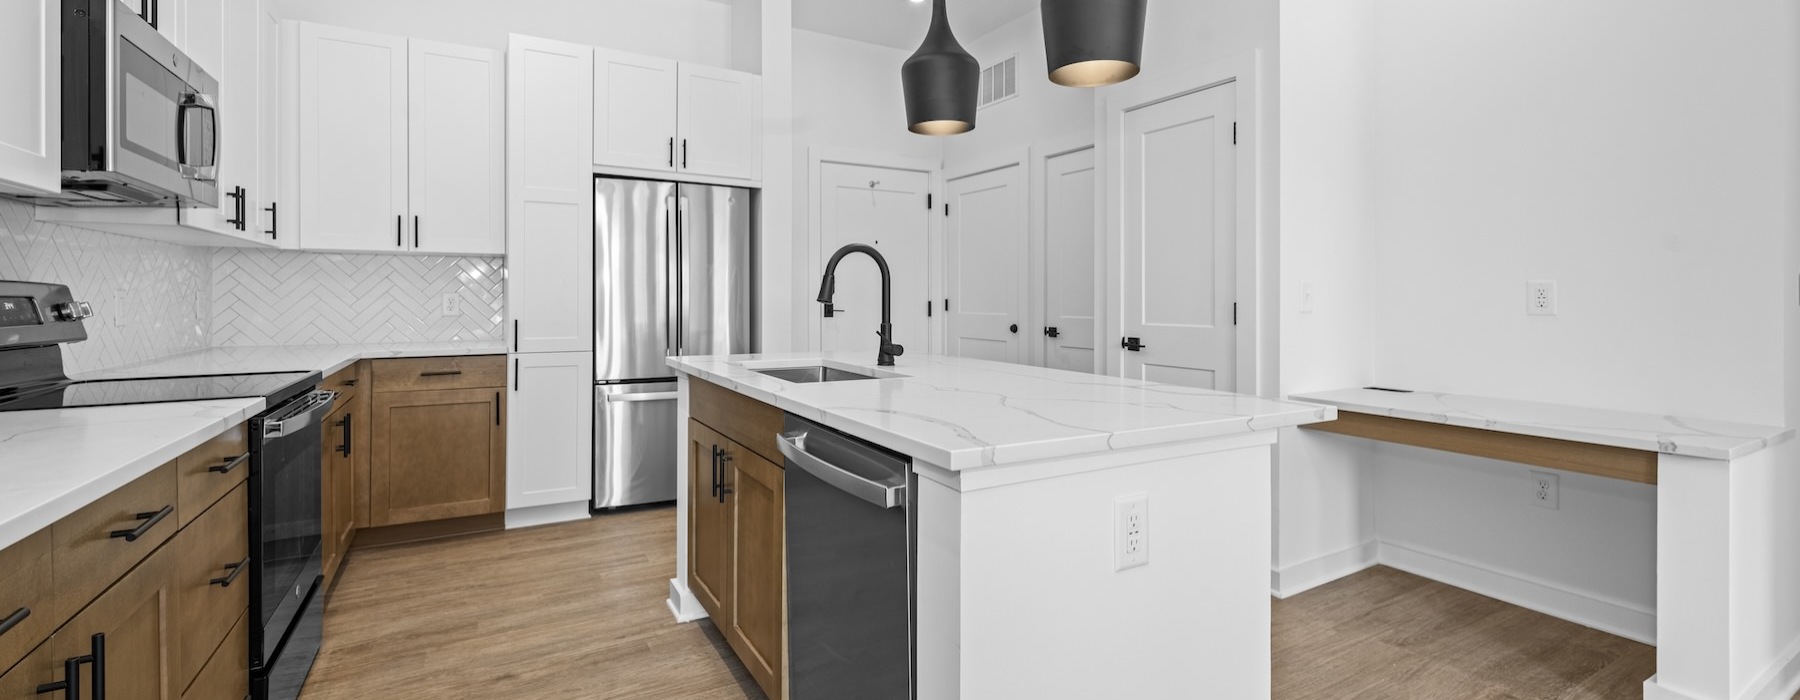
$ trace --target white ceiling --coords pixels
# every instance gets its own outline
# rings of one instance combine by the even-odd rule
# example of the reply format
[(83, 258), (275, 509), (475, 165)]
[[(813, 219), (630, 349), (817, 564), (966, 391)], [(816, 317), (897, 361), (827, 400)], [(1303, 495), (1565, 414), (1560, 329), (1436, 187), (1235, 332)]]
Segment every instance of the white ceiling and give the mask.
[[(919, 45), (929, 23), (932, 4), (928, 1), (915, 3), (908, 0), (793, 0), (794, 27), (910, 51)], [(1038, 5), (1038, 0), (948, 0), (947, 5), (952, 28), (960, 41), (967, 43), (1027, 14)]]

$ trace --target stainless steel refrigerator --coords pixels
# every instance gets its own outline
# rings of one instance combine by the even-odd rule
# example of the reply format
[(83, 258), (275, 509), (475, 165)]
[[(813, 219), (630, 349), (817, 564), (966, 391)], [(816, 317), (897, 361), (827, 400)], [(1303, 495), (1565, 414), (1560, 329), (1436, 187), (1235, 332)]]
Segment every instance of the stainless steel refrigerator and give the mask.
[(755, 352), (755, 312), (753, 200), (746, 189), (627, 179), (596, 178), (595, 302), (595, 451), (594, 508), (603, 509), (676, 500), (676, 474), (682, 462), (676, 442), (677, 400), (675, 375), (665, 363), (668, 356), (732, 354)]

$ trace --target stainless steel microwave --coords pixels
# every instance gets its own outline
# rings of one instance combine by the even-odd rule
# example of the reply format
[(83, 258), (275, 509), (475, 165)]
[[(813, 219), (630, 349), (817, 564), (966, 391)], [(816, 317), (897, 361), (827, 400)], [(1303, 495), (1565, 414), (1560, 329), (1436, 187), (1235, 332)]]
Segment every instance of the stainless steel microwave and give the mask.
[(160, 19), (154, 9), (160, 0), (142, 0), (147, 9), (142, 15), (117, 0), (62, 0), (63, 76), (62, 195), (37, 199), (41, 204), (71, 206), (218, 206), (219, 192), (216, 174), (219, 150), (218, 82), (158, 32), (152, 23)]

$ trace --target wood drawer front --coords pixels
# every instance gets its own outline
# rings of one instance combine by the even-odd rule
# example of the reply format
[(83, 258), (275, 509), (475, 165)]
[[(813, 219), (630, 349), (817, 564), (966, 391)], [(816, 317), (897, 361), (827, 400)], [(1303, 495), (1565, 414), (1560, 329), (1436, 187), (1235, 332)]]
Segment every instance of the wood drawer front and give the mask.
[(690, 416), (777, 465), (785, 464), (777, 448), (777, 436), (783, 428), (784, 413), (780, 409), (699, 379), (690, 378)]
[[(81, 609), (174, 534), (178, 528), (176, 462), (171, 462), (130, 483), (58, 522), (52, 526), (56, 607), (59, 619), (66, 619)], [(128, 538), (124, 533), (135, 533), (135, 539)]]
[(249, 695), (248, 636), (248, 611), (241, 614), (221, 645), (181, 696), (183, 700), (239, 700)]
[(508, 386), (507, 367), (505, 356), (456, 356), (444, 357), (373, 360), (373, 390), (379, 392), (477, 388), (504, 388)]
[[(9, 671), (0, 672), (0, 700), (20, 700), (46, 698), (62, 699), (62, 694), (39, 694), (36, 689), (41, 685), (58, 682), (64, 679), (63, 657), (57, 656), (54, 643), (45, 643), (27, 656)], [(83, 667), (83, 681), (86, 677), (88, 667)], [(6, 669), (7, 665), (0, 665), (0, 669)]]
[(185, 687), (197, 675), (236, 621), (248, 608), (250, 588), (247, 484), (234, 490), (178, 535), (171, 546), (177, 550), (175, 593), (177, 601), (176, 631), (177, 639), (175, 664), (177, 687)]
[(362, 374), (362, 370), (365, 366), (365, 362), (356, 362), (325, 378), (320, 387), (322, 389), (333, 391), (339, 394), (333, 407), (334, 410), (354, 400), (360, 392), (367, 390), (365, 386), (366, 382)]
[(178, 509), (181, 527), (186, 527), (234, 487), (246, 480), (249, 470), (248, 425), (244, 424), (231, 429), (178, 458)]
[[(50, 530), (45, 529), (0, 552), (0, 630), (0, 670), (7, 669), (24, 657), (49, 636), (62, 621), (53, 606), (52, 541)], [(0, 698), (10, 698), (6, 693), (0, 693)]]

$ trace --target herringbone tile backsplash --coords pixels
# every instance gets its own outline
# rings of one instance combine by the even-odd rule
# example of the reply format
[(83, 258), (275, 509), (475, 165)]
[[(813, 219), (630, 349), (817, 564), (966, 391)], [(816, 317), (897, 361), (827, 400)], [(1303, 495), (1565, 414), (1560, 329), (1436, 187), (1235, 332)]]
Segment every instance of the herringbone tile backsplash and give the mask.
[(0, 279), (68, 284), (77, 299), (92, 302), (97, 315), (86, 323), (89, 340), (64, 347), (66, 369), (77, 372), (139, 363), (208, 346), (212, 321), (211, 292), (212, 268), (209, 249), (189, 247), (34, 221), (34, 206), (0, 198)]
[[(424, 257), (380, 255), (323, 254), (220, 248), (212, 250), (212, 343), (221, 346), (420, 342), (501, 339), (503, 310), (503, 258)], [(459, 297), (459, 314), (442, 316), (444, 295)]]

